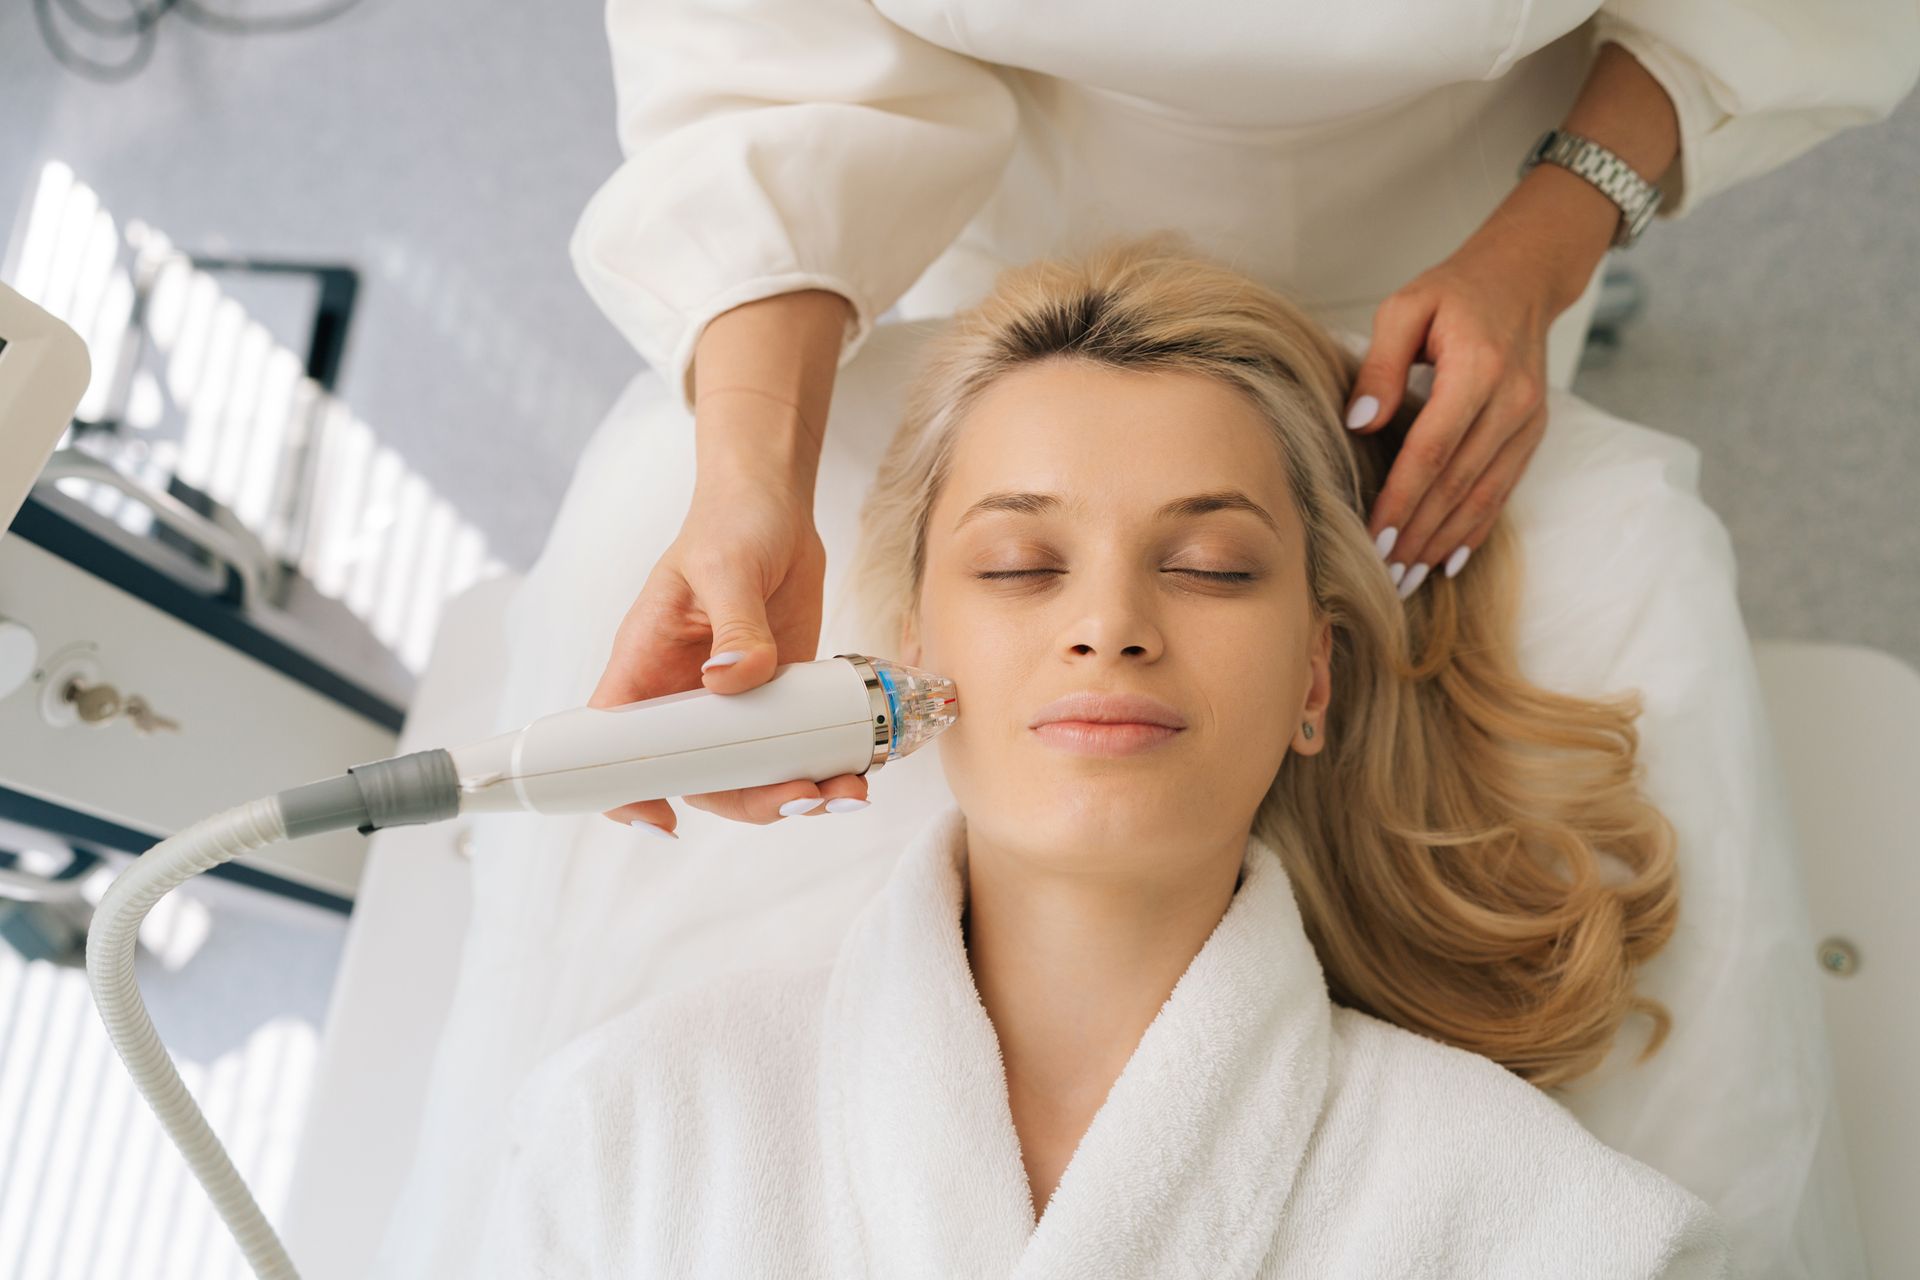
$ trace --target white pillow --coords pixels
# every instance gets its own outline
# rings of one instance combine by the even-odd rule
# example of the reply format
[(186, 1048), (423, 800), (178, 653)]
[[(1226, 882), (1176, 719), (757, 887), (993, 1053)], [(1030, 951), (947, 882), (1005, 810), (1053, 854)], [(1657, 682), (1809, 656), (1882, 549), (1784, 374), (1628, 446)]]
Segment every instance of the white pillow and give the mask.
[[(1529, 561), (1520, 639), (1523, 667), (1539, 684), (1577, 694), (1642, 688), (1646, 788), (1679, 830), (1684, 903), (1680, 930), (1641, 984), (1674, 1013), (1674, 1034), (1649, 1064), (1627, 1067), (1632, 1033), (1601, 1074), (1556, 1095), (1604, 1141), (1666, 1173), (1716, 1206), (1726, 1220), (1744, 1276), (1837, 1276), (1859, 1255), (1830, 1106), (1832, 1089), (1812, 948), (1724, 528), (1697, 496), (1698, 450), (1553, 390), (1548, 433), (1509, 503)], [(490, 815), (475, 822), (474, 911), (455, 998), (434, 1065), (417, 1157), (375, 1268), (384, 1277), (462, 1276), (499, 1160), (506, 1104), (535, 1061), (637, 1000), (741, 968), (827, 963), (856, 910), (883, 882), (899, 849), (950, 796), (932, 748), (871, 775), (869, 808), (853, 814), (793, 818), (762, 827), (730, 822), (675, 800), (681, 842), (662, 842), (597, 816)], [(693, 422), (652, 370), (630, 384), (584, 452), (543, 553), (511, 608), (511, 670), (497, 729), (587, 701), (600, 676), (616, 626), (683, 520), (693, 485)], [(856, 629), (843, 597), (863, 497), (898, 421), (900, 402), (922, 344), (948, 321), (882, 324), (838, 377), (817, 485), (816, 520), (829, 557), (820, 655), (886, 651)]]

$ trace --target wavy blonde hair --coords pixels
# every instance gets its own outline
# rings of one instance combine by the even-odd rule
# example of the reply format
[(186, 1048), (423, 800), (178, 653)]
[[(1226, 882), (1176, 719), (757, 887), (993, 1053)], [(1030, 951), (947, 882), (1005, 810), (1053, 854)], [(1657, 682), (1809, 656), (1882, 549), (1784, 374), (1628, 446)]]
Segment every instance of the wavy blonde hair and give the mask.
[(970, 407), (998, 376), (1036, 361), (1065, 357), (1118, 368), (1197, 371), (1241, 390), (1259, 410), (1282, 445), (1292, 499), (1305, 529), (1306, 572), (1314, 609), (1333, 624), (1332, 693), (1320, 755), (1289, 755), (1257, 810), (1252, 829), (1279, 852), (1335, 1001), (1491, 1059), (1544, 1089), (1570, 1081), (1600, 1065), (1628, 1014), (1641, 1010), (1654, 1024), (1642, 1061), (1665, 1041), (1671, 1017), (1659, 1002), (1635, 995), (1635, 969), (1664, 946), (1676, 925), (1678, 893), (1671, 824), (1638, 791), (1637, 691), (1597, 702), (1534, 686), (1517, 669), (1513, 638), (1519, 576), (1518, 545), (1503, 516), (1460, 578), (1436, 577), (1402, 603), (1375, 549), (1364, 518), (1423, 399), (1411, 391), (1386, 428), (1356, 436), (1341, 421), (1361, 361), (1292, 301), (1194, 251), (1182, 232), (1110, 241), (1079, 260), (1043, 260), (1001, 273), (991, 294), (931, 339), (864, 507), (852, 581), (863, 620), (886, 645), (898, 645), (923, 583), (928, 516), (948, 475), (957, 433)]

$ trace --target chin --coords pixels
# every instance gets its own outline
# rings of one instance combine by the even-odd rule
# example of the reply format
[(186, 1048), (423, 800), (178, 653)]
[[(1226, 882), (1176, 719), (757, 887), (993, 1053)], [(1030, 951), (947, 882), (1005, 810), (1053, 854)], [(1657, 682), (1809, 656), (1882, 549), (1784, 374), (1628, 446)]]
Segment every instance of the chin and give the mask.
[(1038, 829), (1054, 829), (1090, 835), (1103, 832), (1138, 836), (1145, 828), (1162, 826), (1172, 821), (1180, 785), (1170, 780), (1166, 786), (1142, 786), (1138, 778), (1127, 778), (1116, 774), (1096, 775), (1050, 777), (1044, 790), (1023, 794), (1016, 811), (1032, 815), (1028, 820)]

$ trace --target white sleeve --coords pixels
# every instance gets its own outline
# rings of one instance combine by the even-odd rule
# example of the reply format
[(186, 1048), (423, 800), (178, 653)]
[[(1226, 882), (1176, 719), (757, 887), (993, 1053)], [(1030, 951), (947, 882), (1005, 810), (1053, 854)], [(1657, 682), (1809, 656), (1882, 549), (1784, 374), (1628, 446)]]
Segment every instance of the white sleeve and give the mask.
[(622, 164), (589, 201), (569, 242), (572, 261), (589, 294), (648, 363), (662, 371), (691, 410), (689, 373), (698, 336), (713, 316), (745, 302), (812, 287), (841, 293), (853, 307), (838, 363), (850, 361), (876, 322), (953, 240), (990, 195), (1012, 151), (1019, 113), (1014, 97), (994, 66), (921, 39), (888, 20), (867, 0), (607, 0), (605, 19), (612, 55)]
[(1920, 11), (1911, 0), (1605, 0), (1592, 19), (1593, 48), (1608, 40), (1622, 45), (1663, 85), (1675, 104), (1681, 140), (1678, 158), (1658, 183), (1664, 193), (1656, 218), (1678, 219), (1718, 192), (1783, 165), (1844, 128), (1884, 121), (1920, 78)]

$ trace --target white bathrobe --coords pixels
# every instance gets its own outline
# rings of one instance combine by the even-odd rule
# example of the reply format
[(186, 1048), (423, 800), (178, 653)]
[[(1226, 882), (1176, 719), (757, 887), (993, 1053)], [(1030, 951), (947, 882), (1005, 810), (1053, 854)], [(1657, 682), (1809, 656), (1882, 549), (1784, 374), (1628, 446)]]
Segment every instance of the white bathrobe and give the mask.
[(994, 1029), (976, 992), (960, 931), (965, 863), (965, 816), (950, 806), (924, 827), (856, 921), (832, 966), (741, 973), (639, 1004), (573, 1041), (531, 1074), (512, 1107), (512, 1143), (477, 1256), (498, 1277), (1102, 1277), (1697, 1277), (1729, 1275), (1722, 1223), (1706, 1203), (1660, 1173), (1602, 1144), (1557, 1102), (1490, 1060), (1332, 1004), (1280, 860), (1267, 844), (1248, 839), (1239, 889), (1113, 1085), (1036, 1225)]

